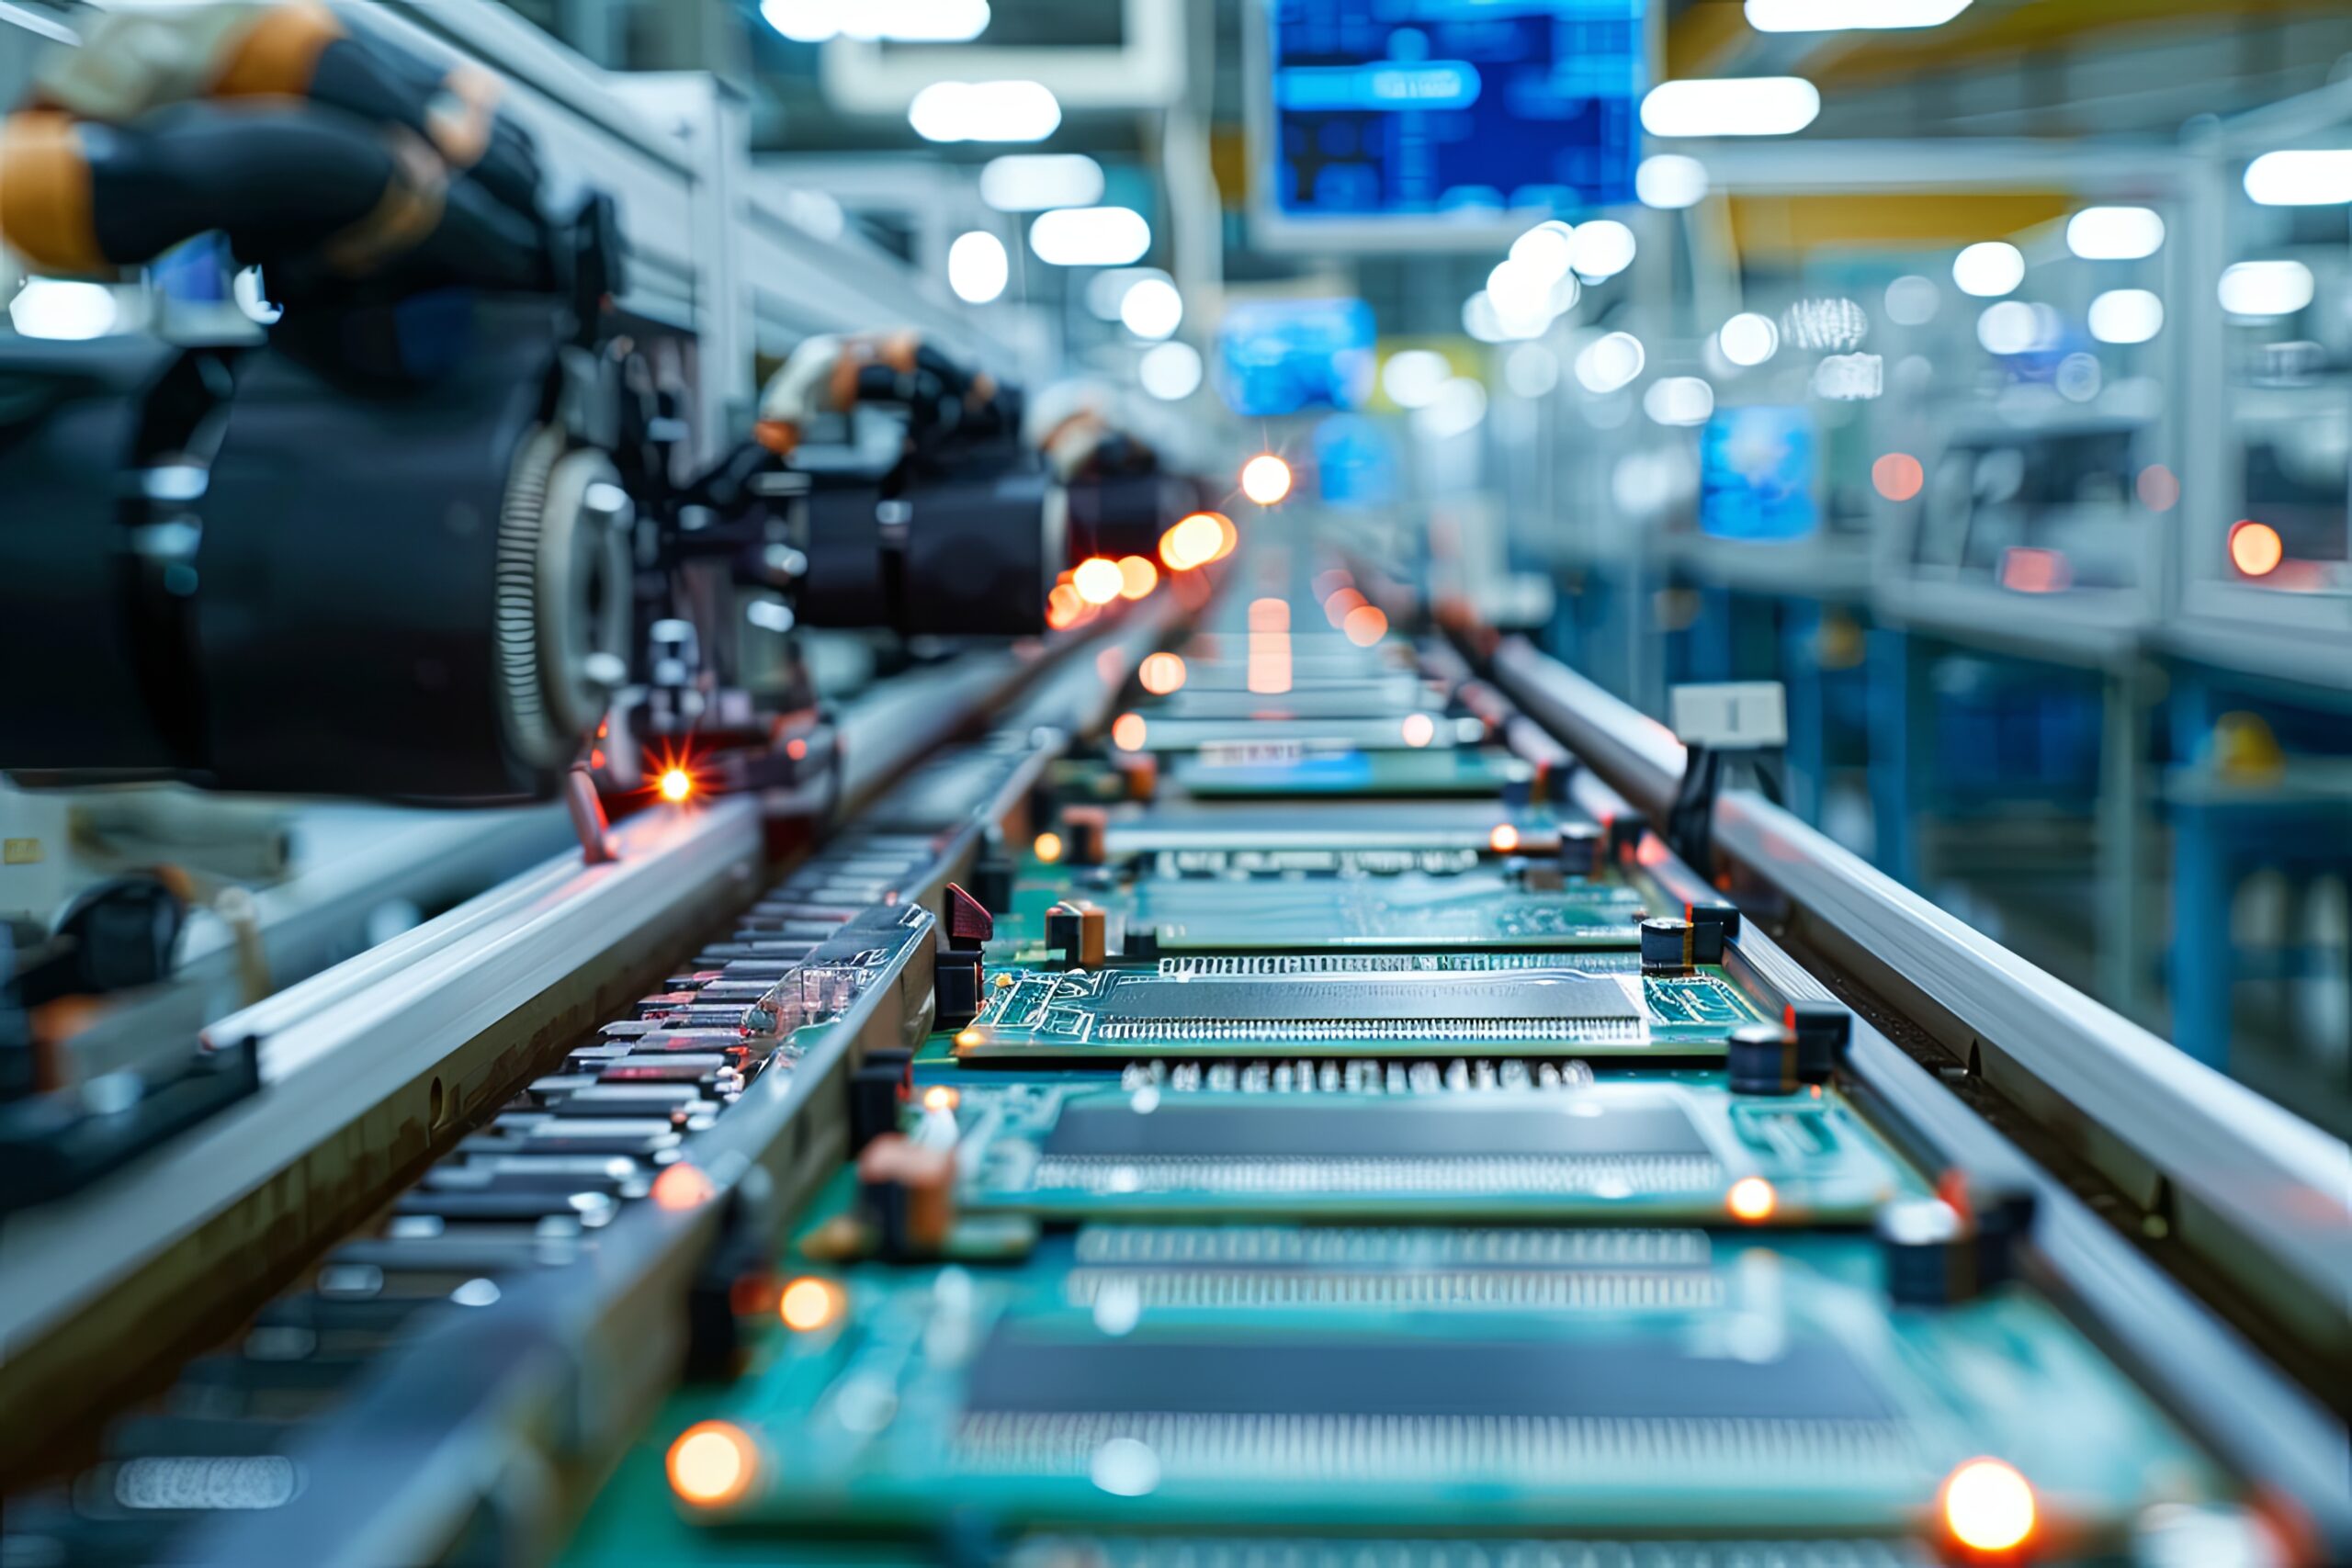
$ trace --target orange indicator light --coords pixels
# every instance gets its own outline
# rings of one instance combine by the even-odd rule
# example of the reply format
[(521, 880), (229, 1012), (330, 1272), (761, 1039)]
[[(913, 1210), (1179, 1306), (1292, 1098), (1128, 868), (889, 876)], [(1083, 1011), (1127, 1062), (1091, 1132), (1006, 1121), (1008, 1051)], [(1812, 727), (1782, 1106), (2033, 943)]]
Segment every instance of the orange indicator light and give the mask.
[(1997, 1459), (1981, 1458), (1963, 1462), (1946, 1481), (1941, 1491), (1941, 1508), (1946, 1528), (1953, 1541), (1970, 1551), (1991, 1554), (2009, 1552), (2022, 1544), (2034, 1533), (2038, 1511), (2032, 1487), (2015, 1468)]
[(2275, 570), (2284, 559), (2283, 541), (2275, 528), (2258, 521), (2242, 520), (2233, 525), (2228, 537), (2230, 558), (2238, 571), (2248, 578), (2263, 577)]
[(667, 1472), (673, 1490), (684, 1500), (707, 1508), (733, 1502), (748, 1491), (756, 1470), (756, 1454), (749, 1436), (727, 1421), (707, 1421), (689, 1427), (673, 1444), (667, 1454)]
[(1754, 1176), (1743, 1178), (1732, 1185), (1726, 1196), (1726, 1208), (1733, 1217), (1747, 1224), (1758, 1224), (1770, 1219), (1777, 1210), (1777, 1194), (1771, 1184), (1763, 1179)]
[(778, 1309), (781, 1321), (794, 1331), (807, 1333), (825, 1327), (836, 1318), (840, 1303), (840, 1292), (831, 1282), (812, 1277), (803, 1277), (789, 1283), (781, 1293)]
[(1371, 647), (1385, 636), (1388, 629), (1388, 619), (1382, 610), (1367, 604), (1350, 611), (1342, 621), (1340, 629), (1349, 641), (1358, 647)]
[(683, 1161), (665, 1168), (652, 1183), (650, 1194), (657, 1206), (667, 1211), (676, 1212), (693, 1208), (709, 1201), (716, 1194), (715, 1185), (705, 1172), (695, 1165)]
[(1163, 651), (1148, 655), (1141, 663), (1138, 678), (1145, 691), (1156, 695), (1166, 695), (1182, 688), (1187, 678), (1187, 670), (1182, 656)]
[(1125, 580), (1119, 564), (1105, 557), (1093, 557), (1082, 561), (1073, 570), (1071, 585), (1084, 603), (1094, 605), (1106, 605), (1121, 596)]

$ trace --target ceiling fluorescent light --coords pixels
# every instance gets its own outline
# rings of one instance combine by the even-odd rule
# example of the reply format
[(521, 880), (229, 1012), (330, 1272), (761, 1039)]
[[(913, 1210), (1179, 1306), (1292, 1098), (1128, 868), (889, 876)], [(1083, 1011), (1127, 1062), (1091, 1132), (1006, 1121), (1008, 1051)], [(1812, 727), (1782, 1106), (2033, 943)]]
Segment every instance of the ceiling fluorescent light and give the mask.
[(1652, 135), (1663, 137), (1702, 137), (1787, 135), (1803, 130), (1818, 116), (1820, 95), (1811, 83), (1796, 76), (1680, 80), (1663, 83), (1644, 97), (1641, 113), (1643, 125)]
[(1953, 19), (1968, 7), (1972, 0), (1746, 0), (1746, 18), (1754, 30), (1770, 33), (1920, 28), (1939, 26)]
[(1106, 185), (1102, 166), (1092, 158), (1083, 154), (1010, 154), (991, 160), (980, 170), (979, 189), (983, 200), (996, 210), (1012, 212), (1040, 211), (1061, 207), (1081, 207), (1099, 203)]

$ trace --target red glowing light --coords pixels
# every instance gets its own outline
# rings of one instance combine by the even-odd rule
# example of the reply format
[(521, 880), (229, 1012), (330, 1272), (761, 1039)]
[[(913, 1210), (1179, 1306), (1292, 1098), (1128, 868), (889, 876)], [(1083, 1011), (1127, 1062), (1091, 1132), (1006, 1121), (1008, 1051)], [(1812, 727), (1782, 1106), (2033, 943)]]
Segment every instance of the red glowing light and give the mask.
[(1924, 484), (1924, 470), (1919, 459), (1906, 453), (1892, 452), (1882, 457), (1871, 466), (1872, 483), (1882, 496), (1893, 502), (1907, 502), (1918, 494)]
[(2033, 547), (2011, 547), (2004, 552), (2000, 571), (2001, 585), (2012, 591), (2028, 593), (2061, 592), (2072, 585), (2071, 566), (2063, 551)]
[(682, 807), (697, 801), (708, 789), (691, 750), (685, 746), (673, 747), (665, 744), (659, 752), (648, 751), (643, 758), (645, 789), (657, 799), (669, 805)]

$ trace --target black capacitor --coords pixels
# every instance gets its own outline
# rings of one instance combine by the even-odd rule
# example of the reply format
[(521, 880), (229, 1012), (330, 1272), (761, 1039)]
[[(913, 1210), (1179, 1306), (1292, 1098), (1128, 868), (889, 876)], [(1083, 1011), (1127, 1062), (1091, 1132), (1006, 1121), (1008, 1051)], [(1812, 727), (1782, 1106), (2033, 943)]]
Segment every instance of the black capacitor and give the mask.
[(1802, 1083), (1826, 1083), (1845, 1059), (1850, 1043), (1853, 1018), (1849, 1010), (1836, 1001), (1802, 1000), (1789, 1003), (1783, 1018), (1797, 1038), (1797, 1075)]
[(982, 993), (982, 965), (978, 959), (950, 952), (939, 954), (934, 968), (934, 998), (936, 1027), (944, 1030), (961, 1029), (977, 1016)]
[(1939, 1199), (1917, 1199), (1889, 1203), (1881, 1210), (1876, 1225), (1889, 1296), (1898, 1304), (1916, 1306), (1949, 1305), (1966, 1301), (1980, 1292), (1981, 1285), (1977, 1234), (1960, 1212)]
[(1640, 962), (1644, 973), (1686, 973), (1693, 964), (1693, 927), (1688, 920), (1661, 917), (1644, 919), (1640, 926)]
[(1735, 1094), (1781, 1095), (1794, 1092), (1798, 1087), (1798, 1043), (1795, 1032), (1781, 1023), (1755, 1021), (1736, 1026), (1727, 1036), (1726, 1057), (1728, 1087)]
[(1646, 829), (1646, 824), (1641, 818), (1626, 813), (1611, 818), (1606, 824), (1603, 843), (1603, 852), (1607, 859), (1613, 862), (1636, 850)]
[(1059, 963), (1077, 964), (1082, 950), (1082, 911), (1075, 905), (1063, 900), (1049, 908), (1046, 917), (1046, 942)]
[(2035, 1194), (2030, 1188), (1971, 1181), (1966, 1190), (1967, 1209), (1975, 1235), (1977, 1281), (1980, 1290), (1991, 1290), (2016, 1278), (2017, 1248), (2030, 1233), (2036, 1207)]
[(865, 1147), (874, 1137), (898, 1130), (901, 1087), (913, 1055), (910, 1050), (886, 1047), (869, 1050), (852, 1077), (850, 1085), (851, 1145), (853, 1153)]
[(1061, 827), (1067, 862), (1073, 867), (1101, 864), (1105, 856), (1108, 814), (1100, 807), (1069, 807), (1063, 811)]
[(972, 873), (972, 893), (991, 913), (1003, 914), (1011, 909), (1015, 869), (1012, 860), (1001, 853), (993, 851), (984, 853), (976, 861)]
[(1726, 942), (1738, 937), (1741, 927), (1740, 911), (1728, 903), (1710, 902), (1686, 905), (1686, 915), (1694, 928), (1693, 956), (1698, 963), (1722, 963)]
[(1562, 872), (1568, 876), (1589, 877), (1596, 874), (1601, 864), (1602, 831), (1597, 825), (1587, 822), (1563, 823), (1559, 830), (1558, 860)]

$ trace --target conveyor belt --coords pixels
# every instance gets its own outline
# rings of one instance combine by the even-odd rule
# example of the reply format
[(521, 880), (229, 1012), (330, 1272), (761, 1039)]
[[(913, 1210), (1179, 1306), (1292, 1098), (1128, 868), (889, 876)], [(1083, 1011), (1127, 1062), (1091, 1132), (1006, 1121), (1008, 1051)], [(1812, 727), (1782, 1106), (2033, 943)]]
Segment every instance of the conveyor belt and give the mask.
[[(1590, 780), (1562, 796), (1557, 757), (1514, 754), (1510, 709), (1396, 677), (1391, 656), (1296, 632), (1292, 666), (1352, 719), (1372, 693), (1402, 718), (1434, 705), (1425, 796), (1340, 739), (1260, 733), (1241, 605), (1189, 659), (1185, 726), (1155, 746), (1066, 744), (1062, 728), (1123, 734), (1073, 684), (882, 795), (632, 1009), (594, 1030), (220, 1354), (196, 1365), (160, 1411), (120, 1424), (73, 1495), (12, 1505), (6, 1528), (68, 1562), (437, 1562), (498, 1534), (506, 1556), (571, 1563), (1611, 1564), (2260, 1562), (2285, 1476), (2317, 1562), (2341, 1523), (2305, 1437), (2312, 1405), (2143, 1258), (2084, 1232), (2075, 1205), (1753, 925), (1744, 924)], [(2239, 1405), (2286, 1413), (2266, 1450), (2199, 1381), (2152, 1366), (2150, 1323), (2173, 1358), (2233, 1371)], [(1520, 922), (1426, 923), (1430, 883)], [(1645, 956), (1637, 918), (1688, 918), (1709, 934)], [(994, 930), (972, 945), (948, 881), (989, 891)], [(2018, 1544), (1985, 1558), (1964, 1542), (2014, 1524)]]

